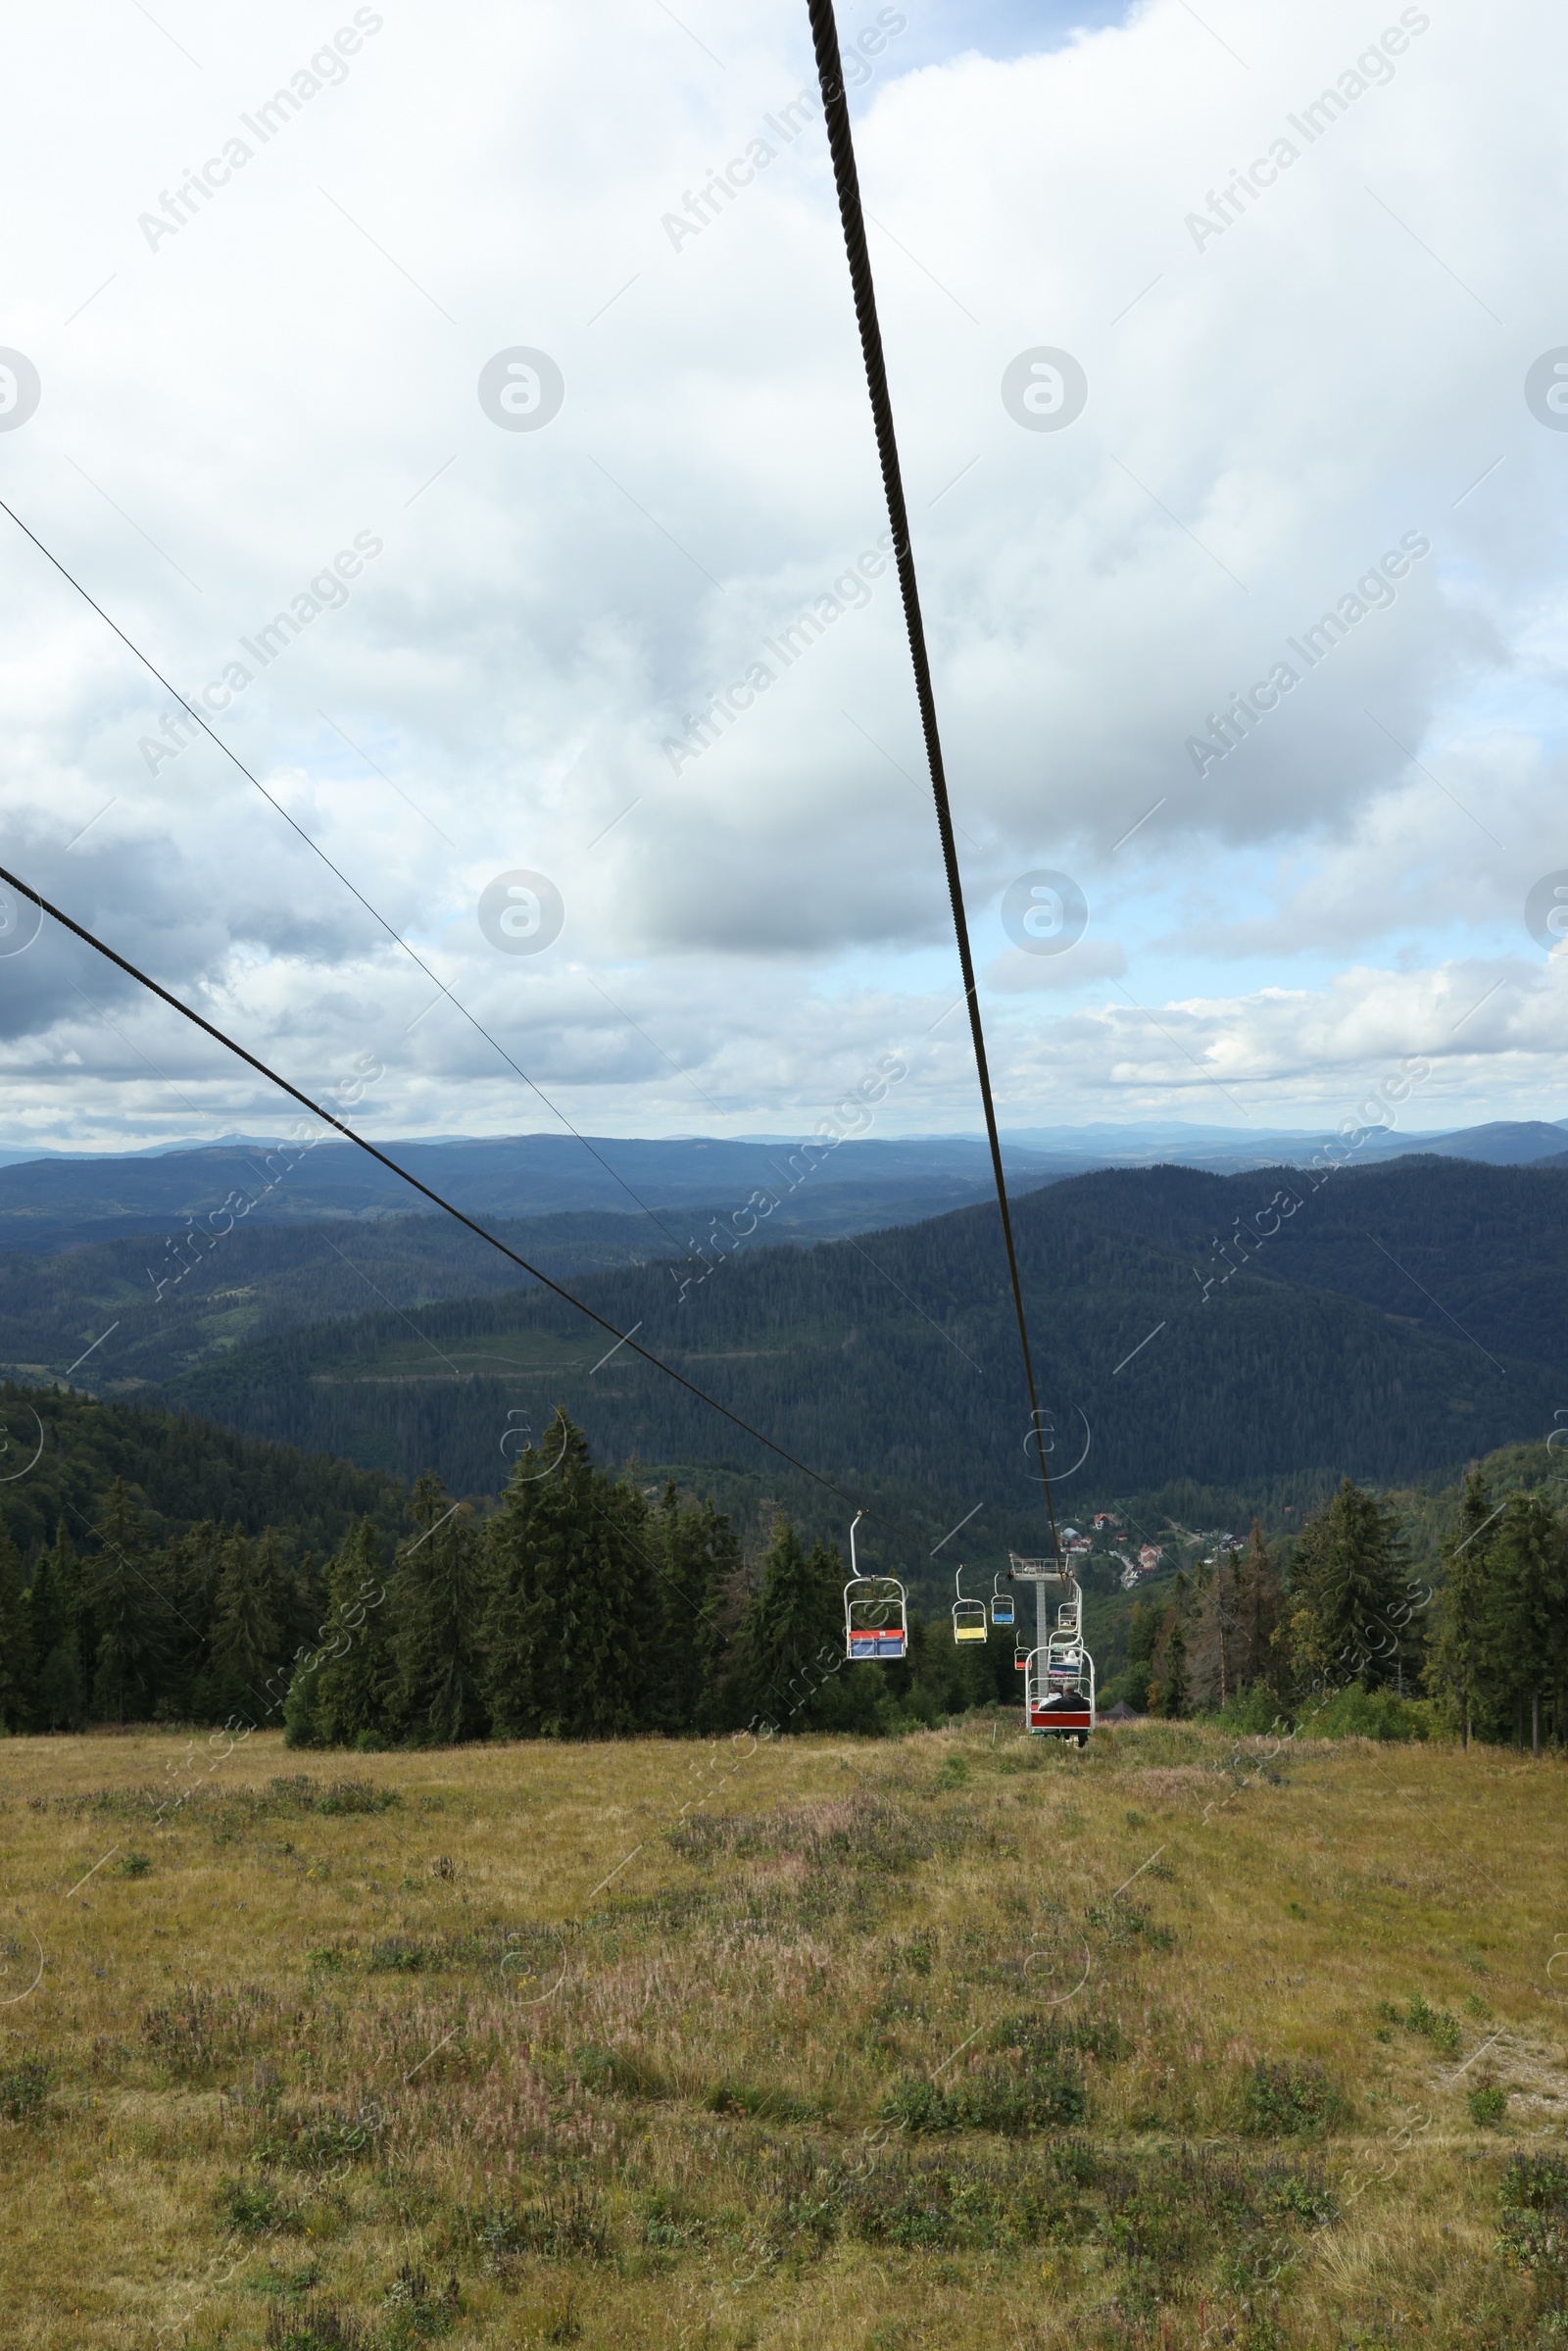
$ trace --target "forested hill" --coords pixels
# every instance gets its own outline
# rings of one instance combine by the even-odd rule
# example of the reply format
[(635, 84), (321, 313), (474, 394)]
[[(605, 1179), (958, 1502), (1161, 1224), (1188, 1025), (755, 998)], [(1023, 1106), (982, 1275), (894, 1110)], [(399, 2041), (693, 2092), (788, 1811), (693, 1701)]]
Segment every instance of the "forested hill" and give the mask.
[(0, 1388), (0, 1533), (9, 1536), (25, 1561), (63, 1535), (78, 1551), (91, 1549), (106, 1495), (119, 1478), (139, 1496), (150, 1539), (161, 1542), (181, 1536), (205, 1520), (239, 1527), (253, 1535), (276, 1527), (291, 1557), (329, 1551), (367, 1515), (386, 1534), (401, 1535), (408, 1527), (407, 1493), (397, 1482), (339, 1460), (304, 1457), (292, 1447), (270, 1445), (177, 1414), (7, 1385)]
[[(1150, 1491), (1180, 1478), (1230, 1489), (1323, 1469), (1388, 1485), (1433, 1476), (1494, 1445), (1542, 1438), (1568, 1397), (1568, 1173), (1421, 1157), (1317, 1178), (1286, 1168), (1225, 1178), (1174, 1167), (1092, 1173), (1023, 1197), (1014, 1213), (1043, 1390), (1054, 1416), (1061, 1499)], [(716, 1264), (655, 1265), (582, 1280), (583, 1298), (791, 1450), (853, 1487), (880, 1480), (919, 1490), (955, 1518), (981, 1497), (1012, 1510), (1028, 1502), (1027, 1429), (997, 1213), (990, 1205), (814, 1249), (755, 1250)], [(535, 1293), (360, 1318), (254, 1344), (172, 1385), (170, 1398), (242, 1429), (400, 1474), (433, 1466), (456, 1492), (493, 1491), (505, 1476), (510, 1430), (542, 1428), (558, 1400), (586, 1428), (599, 1457), (771, 1468), (770, 1457), (623, 1348), (602, 1363), (610, 1342), (566, 1307)]]

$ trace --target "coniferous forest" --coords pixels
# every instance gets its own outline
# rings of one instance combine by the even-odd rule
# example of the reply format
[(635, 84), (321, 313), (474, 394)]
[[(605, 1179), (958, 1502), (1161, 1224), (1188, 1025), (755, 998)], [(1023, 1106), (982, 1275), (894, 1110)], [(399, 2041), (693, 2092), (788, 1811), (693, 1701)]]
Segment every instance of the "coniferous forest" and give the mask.
[[(908, 1658), (871, 1671), (844, 1660), (841, 1552), (777, 1515), (751, 1552), (711, 1497), (596, 1466), (584, 1435), (560, 1411), (492, 1508), (452, 1497), (433, 1474), (407, 1490), (329, 1458), (301, 1456), (165, 1415), (40, 1394), (35, 1408), (53, 1443), (0, 1504), (0, 1729), (13, 1735), (138, 1723), (282, 1727), (293, 1746), (432, 1745), (491, 1739), (705, 1735), (765, 1722), (781, 1730), (894, 1732), (985, 1705), (1019, 1703), (1010, 1638), (957, 1651), (944, 1614), (911, 1608)], [(1268, 1540), (1255, 1520), (1249, 1541), (1117, 1603), (1114, 1654), (1102, 1648), (1101, 1702), (1168, 1717), (1214, 1713), (1253, 1730), (1309, 1712), (1329, 1727), (1400, 1737), (1446, 1730), (1467, 1740), (1561, 1741), (1568, 1727), (1568, 1527), (1548, 1492), (1497, 1493), (1472, 1468), (1438, 1548), (1412, 1569), (1406, 1511), (1347, 1480), (1290, 1540)]]

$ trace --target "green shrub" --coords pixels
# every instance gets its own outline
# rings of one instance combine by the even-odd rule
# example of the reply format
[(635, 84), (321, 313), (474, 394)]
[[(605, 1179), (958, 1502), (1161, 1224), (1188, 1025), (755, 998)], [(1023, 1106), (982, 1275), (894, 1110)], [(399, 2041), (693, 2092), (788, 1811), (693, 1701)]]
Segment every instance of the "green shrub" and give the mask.
[(1466, 2101), (1471, 2120), (1479, 2128), (1497, 2129), (1505, 2119), (1508, 2103), (1508, 2092), (1499, 2085), (1481, 2085), (1468, 2090)]
[(1046, 2128), (1079, 2124), (1088, 2118), (1088, 2093), (1082, 2071), (1073, 2052), (1064, 2051), (1018, 2071), (995, 2065), (979, 2067), (946, 2087), (922, 2076), (905, 2075), (897, 2081), (881, 2108), (881, 2118), (916, 2134), (977, 2131), (1018, 2135)]
[(401, 1936), (377, 1939), (371, 1945), (367, 1964), (370, 1971), (407, 1974), (421, 1973), (430, 1964), (424, 1944)]
[(20, 2123), (40, 2114), (45, 2107), (55, 2077), (55, 2067), (41, 2060), (24, 2060), (19, 2065), (0, 2073), (0, 2114), (13, 2123)]
[(1396, 2009), (1390, 2011), (1391, 2021), (1400, 2022), (1409, 2030), (1426, 2037), (1440, 2054), (1452, 2058), (1458, 2057), (1462, 2043), (1462, 2033), (1457, 2019), (1449, 2011), (1432, 2008), (1418, 1992), (1410, 2000), (1402, 2016)]
[(1245, 2094), (1246, 2129), (1255, 2135), (1314, 2135), (1339, 2126), (1348, 2116), (1348, 2102), (1338, 2083), (1319, 2065), (1258, 2060), (1248, 2080)]
[(345, 2163), (372, 2159), (385, 2122), (381, 2110), (372, 2103), (352, 2111), (327, 2108), (315, 2113), (274, 2115), (251, 2152), (262, 2165), (285, 2164), (308, 2173), (338, 2172)]
[(405, 2264), (385, 2298), (389, 2319), (384, 2332), (389, 2351), (402, 2351), (420, 2342), (450, 2334), (460, 2310), (460, 2293), (455, 2276), (445, 2288), (432, 2287), (422, 2269)]
[(1510, 2158), (1499, 2183), (1502, 2205), (1502, 2229), (1495, 2247), (1499, 2255), (1516, 2266), (1560, 2283), (1568, 2280), (1568, 2162), (1556, 2155), (1520, 2155)]
[(245, 2234), (257, 2235), (298, 2227), (297, 2218), (288, 2208), (279, 2192), (269, 2183), (224, 2176), (214, 2192), (214, 2206), (220, 2220)]
[(1299, 2219), (1314, 2227), (1325, 2225), (1337, 2218), (1339, 2213), (1338, 2201), (1320, 2174), (1290, 2172), (1277, 2179), (1265, 2188), (1264, 2207), (1267, 2211)]
[(1200, 2219), (1191, 2204), (1157, 2188), (1137, 2187), (1123, 2197), (1112, 2199), (1101, 2223), (1101, 2233), (1109, 2251), (1136, 2273), (1143, 2273), (1152, 2281), (1162, 2281), (1189, 2261), (1194, 2250)]
[(533, 2204), (487, 2204), (477, 2210), (460, 2213), (461, 2230), (480, 2252), (488, 2269), (505, 2274), (518, 2258), (529, 2255), (553, 2261), (580, 2257), (602, 2262), (610, 2260), (612, 2248), (601, 2196), (577, 2184)]
[(1426, 1740), (1432, 1733), (1431, 1707), (1424, 1702), (1401, 1699), (1396, 1692), (1385, 1690), (1369, 1691), (1354, 1683), (1338, 1692), (1325, 1706), (1298, 1726), (1310, 1737), (1337, 1739), (1355, 1736), (1385, 1741)]
[(1263, 1737), (1273, 1732), (1283, 1719), (1279, 1699), (1265, 1684), (1256, 1683), (1244, 1693), (1230, 1699), (1215, 1718), (1219, 1726), (1232, 1734), (1250, 1737)]

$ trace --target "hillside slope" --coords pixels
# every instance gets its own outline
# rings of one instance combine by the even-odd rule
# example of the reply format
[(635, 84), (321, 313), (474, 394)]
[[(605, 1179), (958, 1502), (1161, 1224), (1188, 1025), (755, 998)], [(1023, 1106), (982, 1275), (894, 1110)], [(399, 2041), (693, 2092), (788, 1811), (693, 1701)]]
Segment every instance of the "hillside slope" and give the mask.
[(184, 1414), (0, 1385), (0, 1525), (25, 1558), (64, 1528), (76, 1551), (94, 1549), (105, 1497), (117, 1477), (132, 1489), (154, 1543), (182, 1533), (205, 1519), (243, 1526), (250, 1534), (273, 1525), (294, 1557), (307, 1548), (321, 1556), (367, 1514), (386, 1532), (404, 1533), (408, 1524), (404, 1494), (395, 1481), (341, 1460), (307, 1457), (293, 1447), (265, 1444)]
[[(1286, 1169), (1224, 1179), (1178, 1168), (1104, 1172), (1055, 1184), (1016, 1202), (1016, 1229), (1064, 1507), (1086, 1493), (1144, 1492), (1184, 1477), (1216, 1487), (1326, 1468), (1388, 1484), (1444, 1473), (1468, 1455), (1545, 1433), (1568, 1391), (1568, 1177), (1425, 1158), (1310, 1181)], [(782, 1445), (851, 1486), (887, 1478), (918, 1486), (955, 1518), (981, 1496), (1013, 1509), (1029, 1504), (1028, 1434), (997, 1213), (989, 1206), (807, 1250), (759, 1249), (712, 1267), (651, 1265), (581, 1281), (582, 1298)], [(553, 1298), (514, 1294), (283, 1334), (170, 1384), (169, 1396), (228, 1424), (399, 1473), (430, 1462), (460, 1492), (499, 1484), (508, 1428), (542, 1427), (552, 1405), (564, 1400), (603, 1457), (771, 1466), (764, 1452), (629, 1353)], [(1218, 1249), (1241, 1230), (1253, 1233), (1254, 1252), (1235, 1271)]]

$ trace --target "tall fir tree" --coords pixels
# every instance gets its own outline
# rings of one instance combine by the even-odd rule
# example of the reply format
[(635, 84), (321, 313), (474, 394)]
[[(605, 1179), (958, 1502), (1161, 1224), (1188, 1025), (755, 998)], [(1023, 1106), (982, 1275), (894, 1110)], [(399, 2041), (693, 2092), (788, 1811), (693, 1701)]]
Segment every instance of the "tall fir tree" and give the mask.
[(76, 1657), (74, 1626), (57, 1546), (40, 1554), (28, 1599), (30, 1635), (35, 1670), (29, 1728), (45, 1733), (74, 1729), (82, 1711), (80, 1678)]
[(205, 1714), (217, 1721), (238, 1720), (258, 1727), (269, 1715), (268, 1682), (277, 1662), (281, 1637), (264, 1557), (237, 1526), (224, 1540), (214, 1605), (209, 1665), (201, 1686)]
[(1496, 1525), (1488, 1559), (1489, 1575), (1486, 1602), (1486, 1651), (1495, 1709), (1503, 1716), (1498, 1728), (1513, 1731), (1521, 1745), (1528, 1731), (1532, 1753), (1540, 1754), (1542, 1698), (1562, 1687), (1565, 1631), (1568, 1627), (1568, 1538), (1540, 1495), (1520, 1494), (1509, 1498)]
[(1185, 1574), (1179, 1571), (1174, 1582), (1171, 1598), (1161, 1619), (1152, 1654), (1148, 1703), (1151, 1714), (1173, 1718), (1185, 1715), (1189, 1709), (1189, 1690), (1187, 1655), (1189, 1590)]
[(1325, 1680), (1336, 1686), (1353, 1679), (1369, 1690), (1393, 1683), (1413, 1650), (1402, 1606), (1407, 1591), (1404, 1543), (1395, 1510), (1346, 1477), (1326, 1506), (1303, 1524), (1293, 1563), (1290, 1602), (1292, 1655), (1300, 1685)]
[(1488, 1537), (1497, 1515), (1481, 1470), (1473, 1466), (1466, 1474), (1461, 1492), (1457, 1525), (1444, 1549), (1444, 1579), (1438, 1606), (1438, 1627), (1426, 1666), (1426, 1686), (1458, 1730), (1462, 1747), (1468, 1748), (1485, 1697), (1489, 1674), (1490, 1628), (1488, 1603), (1492, 1575)]
[(486, 1595), (485, 1560), (469, 1505), (452, 1506), (440, 1479), (426, 1473), (416, 1484), (411, 1512), (423, 1533), (400, 1553), (396, 1572), (394, 1648), (398, 1669), (401, 1719), (408, 1737), (416, 1744), (456, 1743), (483, 1736), (489, 1723), (482, 1684), (479, 1639)]
[(389, 1589), (380, 1572), (376, 1530), (367, 1517), (325, 1564), (323, 1614), (302, 1655), (296, 1656), (284, 1713), (286, 1742), (291, 1745), (347, 1745), (386, 1741), (392, 1734), (397, 1697)]
[(27, 1592), (24, 1585), (22, 1560), (14, 1542), (0, 1529), (0, 1730), (14, 1735), (31, 1729), (35, 1695), (35, 1654)]
[(740, 1627), (745, 1676), (754, 1713), (783, 1728), (802, 1730), (828, 1726), (843, 1714), (846, 1699), (839, 1690), (838, 1662), (843, 1653), (841, 1587), (844, 1573), (838, 1553), (818, 1543), (808, 1554), (792, 1523), (780, 1519), (761, 1561), (760, 1582)]
[(226, 1532), (214, 1521), (199, 1523), (172, 1547), (167, 1570), (172, 1617), (171, 1657), (163, 1677), (174, 1713), (187, 1720), (210, 1718), (208, 1679), (212, 1631)]
[(1125, 1670), (1122, 1682), (1126, 1702), (1136, 1712), (1144, 1712), (1150, 1707), (1154, 1652), (1159, 1639), (1165, 1612), (1164, 1605), (1152, 1594), (1142, 1594), (1134, 1599), (1128, 1622)]
[(132, 1495), (123, 1479), (115, 1478), (99, 1523), (100, 1553), (91, 1564), (90, 1606), (96, 1640), (91, 1705), (98, 1719), (123, 1723), (150, 1719), (172, 1647), (170, 1610), (154, 1574), (155, 1562)]
[(1236, 1610), (1239, 1639), (1238, 1687), (1245, 1689), (1273, 1681), (1279, 1662), (1276, 1638), (1284, 1613), (1284, 1592), (1277, 1553), (1265, 1541), (1258, 1519), (1253, 1518), (1245, 1549), (1233, 1560), (1236, 1583)]
[(659, 1652), (650, 1698), (654, 1725), (666, 1732), (710, 1731), (723, 1726), (723, 1693), (736, 1614), (735, 1595), (742, 1569), (742, 1552), (730, 1522), (708, 1498), (683, 1503), (671, 1480), (648, 1522), (647, 1545), (661, 1572), (655, 1584), (659, 1625)]
[(289, 1561), (279, 1530), (270, 1525), (264, 1528), (257, 1542), (257, 1573), (267, 1596), (268, 1608), (277, 1628), (277, 1653), (291, 1658), (300, 1644), (307, 1642), (319, 1618), (322, 1595), (319, 1578), (308, 1553), (299, 1567)]
[(660, 1641), (659, 1561), (648, 1541), (647, 1507), (637, 1491), (595, 1471), (584, 1435), (558, 1409), (539, 1446), (519, 1455), (499, 1511), (485, 1529), (490, 1593), (484, 1626), (485, 1685), (495, 1734), (502, 1737), (605, 1738), (649, 1727), (655, 1713)]

